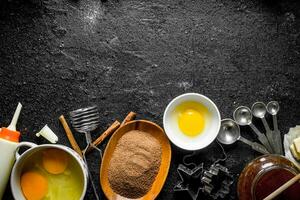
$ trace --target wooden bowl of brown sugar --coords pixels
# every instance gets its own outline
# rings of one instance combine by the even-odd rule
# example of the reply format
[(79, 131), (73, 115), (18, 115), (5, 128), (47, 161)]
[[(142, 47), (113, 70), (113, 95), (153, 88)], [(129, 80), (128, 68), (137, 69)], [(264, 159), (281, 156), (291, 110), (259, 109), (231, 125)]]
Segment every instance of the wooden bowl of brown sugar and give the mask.
[(153, 122), (144, 120), (137, 120), (128, 123), (117, 130), (110, 139), (104, 153), (100, 173), (100, 182), (104, 193), (109, 200), (120, 199), (130, 199), (151, 200), (155, 199), (160, 192), (163, 186), (168, 174), (171, 158), (171, 147), (169, 141), (162, 128)]

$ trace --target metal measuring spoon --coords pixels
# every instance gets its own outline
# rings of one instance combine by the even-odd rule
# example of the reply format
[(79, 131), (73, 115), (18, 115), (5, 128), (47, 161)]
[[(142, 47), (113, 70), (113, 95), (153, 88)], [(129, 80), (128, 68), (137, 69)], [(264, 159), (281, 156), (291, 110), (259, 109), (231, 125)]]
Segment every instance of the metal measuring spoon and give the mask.
[(274, 142), (274, 138), (271, 130), (265, 118), (265, 116), (267, 112), (266, 105), (262, 102), (257, 102), (253, 104), (251, 109), (252, 113), (255, 117), (260, 118), (262, 120), (264, 127), (266, 131), (266, 135), (269, 142), (269, 143), (274, 151), (274, 152), (279, 153), (278, 150), (279, 152), (276, 142)]
[(220, 143), (228, 145), (231, 144), (235, 143), (238, 140), (252, 147), (252, 149), (259, 152), (263, 154), (267, 154), (269, 153), (266, 148), (262, 145), (258, 143), (250, 141), (240, 135), (240, 129), (237, 123), (231, 119), (223, 119), (221, 122), (221, 126), (218, 134), (217, 139)]
[(276, 101), (272, 101), (267, 104), (267, 109), (268, 113), (272, 115), (273, 121), (274, 132), (273, 136), (274, 141), (278, 143), (277, 144), (279, 150), (279, 154), (283, 155), (282, 141), (280, 132), (278, 128), (277, 118), (277, 114), (280, 108), (279, 103)]
[(256, 134), (258, 136), (258, 140), (265, 146), (268, 151), (272, 153), (272, 149), (270, 145), (266, 136), (260, 132), (252, 122), (252, 115), (251, 111), (248, 107), (244, 106), (240, 106), (234, 111), (233, 116), (234, 120), (241, 126), (249, 125)]

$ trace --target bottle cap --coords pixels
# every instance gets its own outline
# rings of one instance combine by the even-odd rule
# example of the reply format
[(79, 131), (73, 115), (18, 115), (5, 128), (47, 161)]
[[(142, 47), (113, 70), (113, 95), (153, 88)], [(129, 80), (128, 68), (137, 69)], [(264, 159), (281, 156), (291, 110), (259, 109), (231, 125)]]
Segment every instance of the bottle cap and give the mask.
[(58, 139), (58, 138), (54, 132), (46, 125), (39, 131), (41, 132), (36, 133), (36, 135), (37, 137), (42, 136), (50, 142), (53, 143), (57, 143)]
[(20, 132), (18, 131), (14, 131), (4, 127), (1, 130), (0, 134), (0, 138), (4, 139), (9, 141), (18, 143), (19, 141), (20, 136)]

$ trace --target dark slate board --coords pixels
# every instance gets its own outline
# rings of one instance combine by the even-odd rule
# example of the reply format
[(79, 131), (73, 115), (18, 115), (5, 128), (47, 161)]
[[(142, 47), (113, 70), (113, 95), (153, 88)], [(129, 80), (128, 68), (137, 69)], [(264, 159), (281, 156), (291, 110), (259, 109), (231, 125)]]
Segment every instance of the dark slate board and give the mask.
[[(287, 132), (289, 127), (300, 124), (300, 73), (299, 69), (300, 59), (300, 3), (295, 0), (267, 1), (197, 0), (110, 0), (103, 2), (99, 0), (43, 0), (20, 1), (14, 0), (1, 0), (0, 8), (0, 126), (7, 126), (18, 101), (22, 102), (24, 106), (18, 126), (22, 133), (22, 140), (30, 141), (42, 144), (44, 140), (35, 138), (34, 134), (47, 123), (58, 135), (60, 144), (70, 145), (57, 118), (62, 114), (67, 115), (69, 111), (94, 104), (99, 106), (102, 116), (100, 127), (95, 133), (94, 137), (116, 119), (121, 120), (131, 110), (139, 113), (138, 118), (151, 120), (161, 125), (164, 108), (172, 98), (186, 92), (197, 92), (209, 96), (218, 106), (223, 118), (232, 116), (232, 111), (239, 105), (250, 105), (257, 100), (267, 102), (271, 100), (278, 100), (282, 106), (279, 115), (279, 125), (283, 134)], [(258, 155), (245, 145), (238, 143), (225, 149), (229, 156), (225, 164), (237, 180), (239, 174), (246, 164)], [(179, 180), (176, 169), (182, 158), (187, 152), (172, 146), (173, 157), (168, 178), (158, 199), (188, 199), (187, 193), (174, 193), (173, 188)], [(198, 163), (205, 162), (205, 168), (222, 155), (215, 142), (206, 149), (197, 153), (194, 160)], [(91, 154), (89, 160), (93, 175), (98, 183), (99, 160), (96, 154)], [(254, 140), (254, 134), (248, 129), (242, 129), (244, 137)], [(236, 181), (228, 199), (236, 199)], [(84, 136), (76, 133), (80, 145), (84, 147)], [(9, 187), (3, 199), (7, 200), (12, 199)], [(89, 188), (85, 199), (94, 199)], [(199, 199), (209, 199), (202, 195)], [(104, 143), (101, 148), (106, 148)]]

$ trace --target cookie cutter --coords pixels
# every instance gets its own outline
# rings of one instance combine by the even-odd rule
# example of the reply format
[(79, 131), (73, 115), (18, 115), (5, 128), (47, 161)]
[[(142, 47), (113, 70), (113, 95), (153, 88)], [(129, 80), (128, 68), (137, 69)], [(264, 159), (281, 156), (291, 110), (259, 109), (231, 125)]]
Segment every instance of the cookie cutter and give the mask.
[[(192, 154), (185, 155), (183, 158), (183, 164), (179, 164), (177, 170), (181, 180), (173, 189), (175, 191), (187, 191), (192, 199), (195, 200), (197, 199), (200, 193), (208, 195), (214, 199), (226, 198), (225, 197), (230, 191), (230, 187), (233, 183), (233, 177), (227, 168), (219, 163), (224, 161), (227, 159), (227, 155), (222, 145), (218, 142), (216, 143), (221, 147), (224, 158), (217, 159), (210, 167), (208, 170), (204, 170), (204, 162), (197, 165), (193, 162), (189, 163), (186, 162), (186, 159), (195, 155), (196, 154), (195, 150)], [(193, 168), (186, 167), (188, 166), (193, 166)]]
[(199, 192), (203, 190), (201, 180), (203, 172), (203, 163), (199, 164), (201, 165), (196, 166), (192, 169), (190, 169), (183, 165), (184, 164), (179, 164), (177, 171), (181, 179), (181, 181), (175, 186), (173, 190), (176, 191), (187, 191), (192, 198), (194, 200), (196, 200), (199, 194)]
[(232, 185), (234, 180), (232, 176), (227, 168), (219, 164), (215, 164), (211, 165), (209, 170), (205, 171), (203, 176), (201, 180), (204, 185), (204, 192), (214, 199), (226, 198), (225, 197), (228, 193), (229, 195), (230, 190), (230, 186)]

